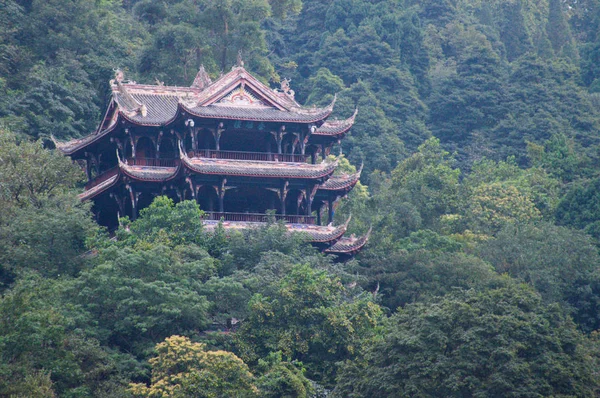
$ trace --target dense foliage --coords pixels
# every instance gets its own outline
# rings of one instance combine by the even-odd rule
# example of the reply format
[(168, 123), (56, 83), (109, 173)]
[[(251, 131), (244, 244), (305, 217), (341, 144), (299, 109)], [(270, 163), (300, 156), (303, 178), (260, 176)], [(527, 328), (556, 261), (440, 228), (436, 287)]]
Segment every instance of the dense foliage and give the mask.
[[(173, 397), (576, 396), (597, 396), (600, 391), (598, 331), (600, 327), (600, 0), (104, 0), (2, 0), (0, 8), (0, 397)], [(127, 78), (141, 82), (189, 85), (201, 63), (214, 78), (234, 64), (239, 53), (248, 69), (272, 86), (289, 77), (300, 103), (324, 105), (337, 93), (336, 117), (347, 117), (359, 108), (355, 126), (334, 154), (343, 153), (340, 164), (347, 171), (364, 161), (363, 179), (335, 212), (340, 221), (352, 214), (351, 232), (362, 234), (372, 227), (370, 243), (356, 259), (341, 264), (306, 244), (303, 235), (290, 235), (276, 222), (257, 230), (226, 235), (221, 227), (205, 231), (197, 203), (159, 197), (133, 221), (126, 219), (110, 235), (95, 223), (89, 204), (77, 201), (84, 173), (68, 159), (44, 147), (51, 135), (65, 140), (92, 132), (108, 97), (107, 83), (116, 68), (125, 70)]]

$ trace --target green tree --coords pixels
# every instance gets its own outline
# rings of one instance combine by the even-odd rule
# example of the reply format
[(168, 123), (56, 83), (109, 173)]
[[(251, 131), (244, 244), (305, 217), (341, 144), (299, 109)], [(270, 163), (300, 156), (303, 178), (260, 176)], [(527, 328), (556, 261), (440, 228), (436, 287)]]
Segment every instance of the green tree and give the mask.
[(87, 251), (86, 240), (99, 232), (100, 227), (93, 221), (89, 204), (83, 204), (76, 198), (64, 195), (53, 198), (42, 200), (39, 207), (29, 207), (15, 210), (10, 221), (0, 227), (0, 268), (4, 268), (18, 274), (27, 270), (34, 270), (47, 277), (76, 276), (85, 264), (85, 255)]
[(532, 44), (528, 33), (523, 14), (523, 4), (520, 0), (515, 2), (504, 2), (502, 5), (503, 19), (500, 30), (500, 37), (504, 44), (506, 49), (506, 55), (509, 62), (513, 61), (532, 49)]
[[(124, 393), (121, 383), (129, 376), (125, 368), (130, 366), (130, 357), (125, 354), (116, 354), (99, 345), (98, 341), (92, 337), (95, 331), (87, 313), (71, 303), (63, 301), (71, 283), (67, 281), (53, 281), (31, 274), (20, 279), (9, 292), (5, 293), (0, 300), (0, 396), (43, 396), (52, 397), (54, 392), (59, 396), (74, 396), (123, 397)], [(128, 365), (119, 370), (119, 363)]]
[(408, 304), (428, 300), (436, 296), (443, 296), (459, 288), (466, 289), (482, 289), (494, 285), (497, 275), (489, 264), (475, 256), (462, 253), (463, 245), (456, 239), (439, 235), (431, 231), (421, 230), (396, 243), (396, 247), (383, 251), (378, 248), (370, 248), (361, 258), (361, 267), (356, 270), (366, 278), (362, 283), (366, 291), (376, 292), (378, 301), (383, 306), (393, 311)]
[(161, 243), (172, 247), (183, 244), (203, 244), (205, 235), (202, 230), (202, 219), (203, 213), (195, 201), (183, 201), (175, 204), (173, 200), (165, 196), (161, 196), (154, 199), (150, 206), (140, 211), (140, 217), (132, 222), (125, 220), (123, 226), (118, 232), (120, 244), (125, 245), (143, 244)]
[(172, 251), (164, 246), (157, 245), (150, 248), (143, 248), (136, 250), (129, 248), (119, 249), (114, 247), (102, 250), (95, 261), (97, 264), (84, 272), (75, 282), (70, 295), (73, 301), (89, 312), (98, 325), (98, 332), (103, 342), (140, 355), (153, 343), (175, 333), (188, 334), (206, 329), (208, 321), (207, 313), (209, 305), (205, 297), (199, 295), (201, 280), (206, 271), (206, 261), (194, 261), (183, 265), (172, 257)]
[(575, 184), (566, 194), (560, 202), (556, 210), (556, 219), (559, 224), (581, 229), (587, 228), (600, 221), (600, 178), (596, 178), (586, 183)]
[(548, 36), (555, 54), (561, 56), (575, 59), (577, 55), (571, 34), (569, 25), (568, 25), (562, 3), (560, 0), (549, 0), (548, 3), (549, 7), (548, 22), (546, 29)]
[(487, 233), (492, 233), (496, 232), (506, 224), (523, 223), (538, 220), (541, 216), (540, 212), (535, 206), (530, 196), (523, 192), (513, 185), (505, 185), (500, 183), (482, 184), (475, 189), (469, 201), (465, 216), (469, 219), (468, 226), (477, 231)]
[(358, 360), (347, 362), (341, 372), (333, 395), (341, 397), (402, 396), (443, 396), (450, 397), (473, 396), (554, 395), (592, 397), (598, 393), (599, 381), (593, 370), (591, 358), (586, 351), (586, 340), (557, 305), (546, 306), (534, 290), (507, 280), (501, 286), (483, 291), (470, 290), (457, 292), (429, 303), (411, 305), (393, 315), (386, 325), (382, 336), (369, 342)]
[(32, 205), (40, 206), (44, 198), (62, 194), (67, 192), (83, 179), (83, 171), (74, 166), (70, 160), (58, 153), (44, 149), (42, 141), (31, 142), (26, 140), (18, 141), (14, 134), (2, 129), (0, 133), (0, 198), (4, 210), (14, 205), (21, 207)]
[(597, 330), (599, 323), (596, 309), (599, 304), (600, 259), (596, 248), (584, 233), (549, 224), (529, 225), (508, 225), (492, 239), (481, 243), (477, 249), (479, 256), (493, 265), (498, 273), (506, 273), (531, 285), (539, 292), (546, 303), (558, 302), (570, 313), (581, 328), (586, 331)]
[[(429, 117), (429, 123), (432, 133), (451, 148), (456, 148), (463, 159), (467, 157), (463, 146), (479, 136), (486, 137), (488, 133), (506, 114), (504, 103), (506, 97), (505, 78), (505, 72), (500, 58), (492, 49), (490, 44), (487, 40), (482, 43), (477, 43), (466, 48), (457, 61), (456, 74), (445, 80), (433, 90), (428, 102), (429, 108), (433, 110)], [(474, 148), (477, 152), (481, 153), (480, 149)]]
[(314, 396), (314, 389), (311, 382), (304, 375), (305, 369), (301, 367), (301, 363), (296, 362), (292, 363), (283, 361), (281, 352), (270, 353), (266, 358), (259, 359), (256, 369), (263, 374), (257, 380), (257, 385), (260, 391), (261, 397), (270, 398), (286, 397), (295, 398), (306, 398)]
[(249, 302), (249, 313), (235, 337), (243, 358), (247, 358), (252, 362), (266, 356), (271, 352), (281, 351), (287, 360), (300, 360), (306, 365), (309, 377), (319, 380), (326, 384), (331, 383), (335, 374), (335, 363), (351, 356), (356, 352), (360, 339), (370, 333), (373, 327), (378, 323), (381, 311), (371, 298), (364, 296), (355, 296), (350, 288), (345, 287), (338, 278), (329, 275), (326, 271), (312, 269), (309, 264), (302, 265), (298, 264), (293, 267), (290, 272), (275, 284), (273, 294), (269, 296), (255, 294)]
[(449, 213), (453, 213), (458, 200), (460, 170), (453, 167), (453, 160), (449, 153), (443, 150), (438, 139), (432, 137), (420, 146), (418, 152), (402, 162), (398, 166), (392, 173), (392, 185), (389, 200), (409, 202), (419, 210), (424, 227), (431, 227), (437, 225), (440, 216)]
[(236, 397), (254, 397), (259, 395), (258, 389), (255, 385), (255, 379), (244, 362), (232, 353), (224, 351), (208, 351), (205, 344), (191, 342), (188, 338), (175, 335), (156, 345), (156, 357), (149, 359), (152, 367), (152, 381), (149, 387), (142, 384), (130, 384), (130, 390), (133, 395), (139, 397), (188, 397), (192, 396), (201, 398)]

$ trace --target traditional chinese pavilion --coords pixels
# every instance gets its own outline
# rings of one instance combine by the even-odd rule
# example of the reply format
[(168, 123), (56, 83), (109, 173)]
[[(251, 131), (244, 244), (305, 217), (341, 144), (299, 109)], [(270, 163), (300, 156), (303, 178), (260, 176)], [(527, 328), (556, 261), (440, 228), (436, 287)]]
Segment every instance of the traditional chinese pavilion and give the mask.
[(111, 228), (116, 227), (119, 216), (137, 217), (139, 210), (149, 205), (156, 195), (167, 195), (176, 201), (195, 199), (206, 213), (205, 226), (212, 229), (221, 219), (225, 228), (236, 229), (252, 227), (266, 222), (268, 210), (275, 211), (275, 219), (285, 221), (288, 230), (306, 232), (313, 243), (325, 251), (344, 257), (352, 256), (365, 245), (368, 237), (343, 237), (349, 222), (334, 227), (333, 216), (336, 202), (350, 191), (358, 181), (361, 173), (334, 175), (337, 163), (322, 161), (353, 125), (356, 113), (346, 120), (328, 120), (336, 100), (325, 108), (303, 107), (297, 103), (287, 81), (283, 82), (278, 90), (271, 89), (254, 77), (240, 64), (213, 82), (202, 66), (190, 87), (138, 84), (132, 81), (125, 81), (120, 71), (111, 82), (112, 98), (97, 130), (84, 138), (54, 144), (65, 154), (84, 165), (88, 179), (80, 200), (93, 200), (98, 222)]

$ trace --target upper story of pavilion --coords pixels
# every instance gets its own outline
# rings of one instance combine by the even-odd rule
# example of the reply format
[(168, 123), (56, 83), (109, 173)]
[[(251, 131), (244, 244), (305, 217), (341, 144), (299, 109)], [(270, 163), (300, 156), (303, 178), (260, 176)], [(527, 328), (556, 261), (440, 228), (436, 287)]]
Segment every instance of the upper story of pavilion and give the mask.
[(294, 100), (294, 93), (289, 87), (288, 81), (284, 80), (280, 89), (272, 89), (247, 72), (243, 66), (237, 66), (213, 82), (202, 66), (190, 87), (139, 84), (125, 80), (119, 71), (111, 82), (112, 97), (103, 118), (96, 131), (85, 137), (67, 142), (56, 142), (57, 148), (75, 160), (86, 160), (89, 181), (118, 165), (118, 159), (153, 159), (178, 160), (182, 150), (190, 159), (199, 158), (224, 159), (258, 162), (315, 163), (318, 156), (328, 155), (333, 145), (339, 142), (353, 125), (356, 113), (346, 120), (327, 120), (333, 110), (335, 98), (329, 106), (322, 108), (301, 106)]

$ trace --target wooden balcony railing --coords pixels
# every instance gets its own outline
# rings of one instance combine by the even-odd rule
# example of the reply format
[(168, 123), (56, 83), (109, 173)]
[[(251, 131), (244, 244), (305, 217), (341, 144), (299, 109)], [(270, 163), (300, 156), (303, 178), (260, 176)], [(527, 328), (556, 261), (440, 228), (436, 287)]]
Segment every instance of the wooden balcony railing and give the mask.
[(134, 158), (128, 158), (124, 161), (128, 165), (138, 166), (157, 167), (176, 167), (179, 161), (178, 159), (167, 159), (145, 158), (141, 158), (138, 157)]
[(90, 181), (85, 185), (85, 190), (88, 190), (104, 182), (117, 174), (119, 170), (118, 166), (116, 166), (102, 173)]
[(269, 161), (290, 162), (305, 163), (308, 156), (299, 154), (285, 154), (269, 153), (253, 152), (231, 151), (201, 150), (197, 150), (193, 155), (197, 157), (219, 159), (239, 160), (258, 161)]
[(282, 220), (287, 223), (309, 224), (314, 226), (315, 222), (315, 216), (295, 215), (286, 215), (276, 214), (274, 215), (251, 213), (205, 212), (205, 219), (217, 221), (222, 219), (225, 221), (259, 222), (267, 222), (270, 217), (274, 217), (276, 221)]

